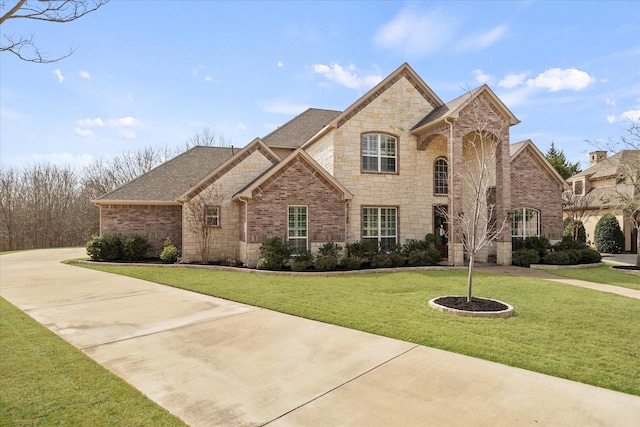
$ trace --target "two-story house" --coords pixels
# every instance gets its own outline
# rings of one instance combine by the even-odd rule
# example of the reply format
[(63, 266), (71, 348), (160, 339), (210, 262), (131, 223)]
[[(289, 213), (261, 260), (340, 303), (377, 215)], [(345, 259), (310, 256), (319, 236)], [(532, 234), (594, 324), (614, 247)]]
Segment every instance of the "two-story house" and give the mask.
[(460, 230), (453, 230), (455, 220), (471, 210), (471, 185), (465, 176), (475, 155), (473, 142), (481, 136), (487, 153), (490, 188), (486, 195), (486, 206), (492, 206), (491, 221), (507, 225), (499, 239), (480, 255), (480, 260), (493, 260), (500, 264), (511, 264), (511, 237), (545, 236), (558, 241), (562, 235), (562, 213), (561, 194), (567, 185), (530, 140), (510, 145), (508, 128), (520, 122), (486, 84), (445, 104), (408, 64), (404, 64), (343, 111), (309, 109), (264, 137), (256, 139), (243, 148), (195, 147), (94, 202), (100, 207), (101, 233), (138, 234), (148, 237), (157, 252), (165, 237), (171, 237), (187, 260), (200, 261), (203, 242), (208, 246), (211, 260), (237, 259), (249, 266), (256, 266), (259, 246), (268, 237), (279, 236), (288, 242), (294, 251), (305, 249), (313, 251), (326, 242), (343, 244), (366, 239), (377, 240), (383, 248), (403, 243), (408, 239), (424, 239), (429, 232), (437, 236), (437, 246), (452, 265), (465, 264)]

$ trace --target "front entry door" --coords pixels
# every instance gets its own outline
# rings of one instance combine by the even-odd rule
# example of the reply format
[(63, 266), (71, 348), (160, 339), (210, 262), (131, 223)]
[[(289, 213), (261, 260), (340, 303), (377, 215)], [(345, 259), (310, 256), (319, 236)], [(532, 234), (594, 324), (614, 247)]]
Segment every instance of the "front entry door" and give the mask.
[(448, 258), (448, 240), (449, 236), (448, 231), (448, 225), (446, 216), (448, 212), (448, 207), (445, 205), (440, 205), (433, 208), (434, 228), (433, 232), (435, 236), (435, 247), (440, 253), (443, 258)]

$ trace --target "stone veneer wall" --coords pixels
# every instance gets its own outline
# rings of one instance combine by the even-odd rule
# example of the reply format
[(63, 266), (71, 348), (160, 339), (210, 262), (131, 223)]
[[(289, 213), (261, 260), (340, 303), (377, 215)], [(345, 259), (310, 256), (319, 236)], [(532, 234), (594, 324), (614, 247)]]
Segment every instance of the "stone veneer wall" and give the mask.
[(139, 235), (147, 238), (152, 246), (146, 254), (150, 257), (156, 257), (162, 248), (165, 239), (169, 237), (176, 246), (180, 249), (182, 240), (182, 207), (177, 205), (100, 205), (100, 235), (109, 234), (128, 236)]
[(188, 211), (193, 203), (200, 203), (204, 200), (206, 204), (220, 207), (220, 226), (211, 228), (210, 253), (209, 251), (210, 261), (241, 260), (241, 250), (239, 246), (239, 240), (241, 236), (241, 210), (245, 207), (240, 203), (231, 201), (232, 196), (273, 165), (272, 160), (268, 158), (260, 151), (256, 150), (244, 157), (240, 162), (211, 184), (194, 198), (184, 205), (185, 210), (183, 224), (183, 257), (192, 262), (200, 262), (202, 258), (197, 233), (191, 231), (188, 222), (189, 215)]
[[(278, 236), (286, 241), (288, 226), (288, 205), (308, 205), (308, 232), (309, 242), (314, 249), (321, 243), (332, 242), (345, 244), (345, 211), (343, 194), (311, 166), (303, 157), (299, 156), (267, 180), (253, 192), (252, 198), (248, 199), (248, 228), (246, 241), (241, 243), (241, 256), (247, 265), (254, 266), (257, 259), (257, 249), (262, 242), (269, 237)], [(239, 217), (244, 218), (242, 211)]]
[[(398, 240), (400, 244), (410, 238), (423, 239), (426, 233), (433, 231), (433, 204), (442, 202), (433, 196), (433, 164), (435, 152), (418, 151), (416, 137), (410, 133), (410, 129), (421, 119), (434, 109), (433, 107), (407, 78), (403, 77), (396, 81), (384, 91), (376, 94), (367, 105), (357, 107), (354, 114), (333, 131), (333, 166), (324, 168), (333, 171), (333, 176), (345, 186), (355, 197), (349, 203), (346, 241), (351, 242), (361, 240), (361, 214), (363, 206), (387, 206), (398, 207)], [(398, 152), (398, 174), (361, 173), (361, 135), (368, 132), (378, 132), (397, 136)], [(325, 161), (312, 150), (313, 144), (308, 151), (321, 164)], [(445, 149), (440, 155), (447, 154)]]
[(549, 172), (541, 166), (533, 153), (527, 148), (511, 161), (511, 176), (512, 188), (511, 203), (512, 209), (519, 208), (533, 208), (539, 210), (541, 215), (541, 235), (552, 241), (561, 240), (563, 231), (562, 196), (563, 188)]

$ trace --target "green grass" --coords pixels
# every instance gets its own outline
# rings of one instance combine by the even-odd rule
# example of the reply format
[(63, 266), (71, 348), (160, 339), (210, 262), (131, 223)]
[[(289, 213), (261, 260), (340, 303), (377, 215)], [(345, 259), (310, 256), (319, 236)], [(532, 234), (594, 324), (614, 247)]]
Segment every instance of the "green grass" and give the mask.
[(85, 355), (0, 297), (0, 426), (44, 426), (49, 425), (82, 426), (185, 426), (182, 422)]
[(604, 266), (591, 268), (577, 269), (548, 269), (544, 271), (558, 276), (587, 281), (618, 286), (638, 290), (640, 290), (640, 276), (635, 274), (611, 269), (612, 264), (605, 264)]
[(343, 276), (281, 276), (182, 268), (99, 266), (91, 268), (130, 276), (312, 319), (485, 359), (534, 371), (632, 394), (640, 395), (640, 371), (637, 364), (640, 359), (640, 301), (602, 292), (540, 280), (482, 274), (475, 274), (474, 295), (493, 298), (512, 304), (515, 308), (515, 315), (508, 319), (463, 318), (438, 312), (428, 307), (428, 300), (441, 295), (466, 294), (466, 271), (405, 272)]

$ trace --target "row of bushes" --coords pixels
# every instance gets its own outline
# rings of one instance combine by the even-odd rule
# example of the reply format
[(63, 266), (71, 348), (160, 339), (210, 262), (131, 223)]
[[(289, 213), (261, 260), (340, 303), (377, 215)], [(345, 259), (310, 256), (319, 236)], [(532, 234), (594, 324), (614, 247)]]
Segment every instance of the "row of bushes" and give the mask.
[(560, 243), (551, 245), (548, 239), (544, 237), (531, 237), (524, 239), (515, 239), (513, 243), (512, 265), (527, 267), (533, 264), (566, 265), (587, 264), (600, 262), (601, 256), (598, 251), (588, 248), (585, 243), (579, 241), (573, 240), (571, 236), (565, 235)]
[[(106, 234), (102, 236), (93, 235), (91, 239), (85, 246), (88, 255), (95, 261), (139, 261), (145, 258), (151, 246), (146, 238), (138, 235), (132, 236), (125, 236)], [(163, 248), (158, 256), (163, 262), (170, 263), (176, 262), (178, 258), (178, 250), (168, 237), (164, 243)]]
[(280, 270), (290, 267), (293, 271), (315, 270), (320, 271), (329, 271), (338, 269), (351, 270), (360, 268), (365, 264), (375, 268), (388, 268), (406, 266), (425, 266), (438, 264), (441, 260), (441, 255), (436, 249), (432, 248), (427, 240), (420, 240), (410, 239), (403, 245), (397, 245), (389, 251), (384, 251), (375, 240), (365, 240), (347, 244), (344, 249), (340, 245), (330, 242), (323, 245), (316, 254), (309, 251), (303, 251), (295, 255), (293, 261), (291, 250), (288, 244), (279, 237), (273, 237), (264, 241), (259, 249), (260, 258), (257, 269)]

